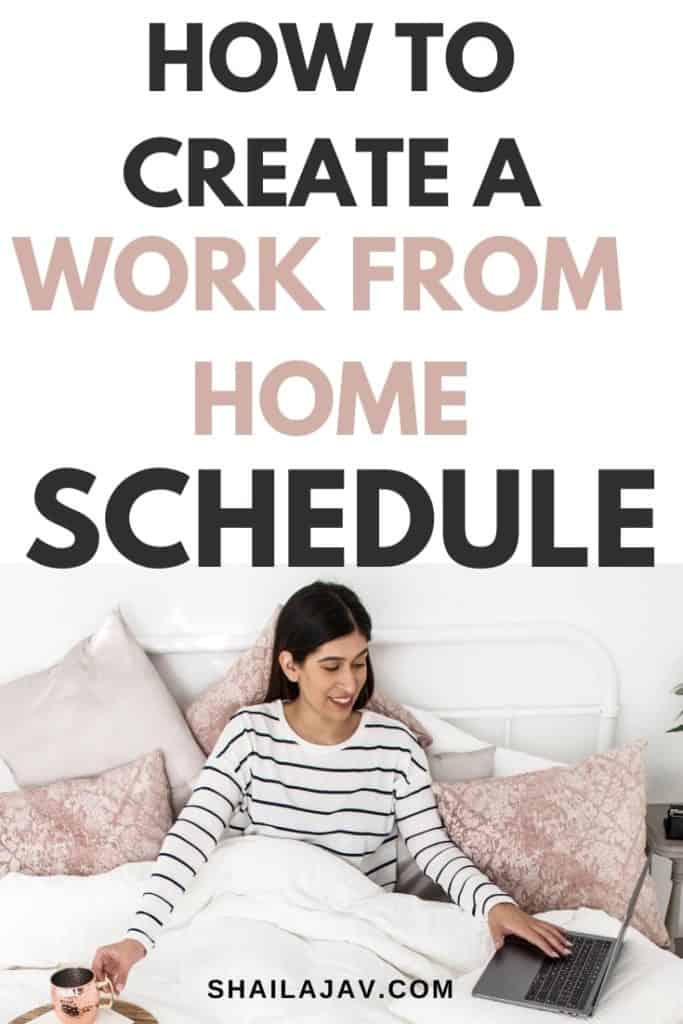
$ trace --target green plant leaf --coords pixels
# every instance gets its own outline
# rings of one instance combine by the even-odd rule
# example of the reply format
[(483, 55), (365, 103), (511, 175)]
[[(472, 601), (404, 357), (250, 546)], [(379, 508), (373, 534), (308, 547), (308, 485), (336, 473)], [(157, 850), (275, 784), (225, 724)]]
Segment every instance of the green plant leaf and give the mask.
[(680, 683), (675, 686), (672, 691), (675, 695), (683, 696), (683, 683)]
[(668, 733), (675, 732), (679, 732), (683, 731), (683, 724), (671, 728), (671, 729), (667, 730)]

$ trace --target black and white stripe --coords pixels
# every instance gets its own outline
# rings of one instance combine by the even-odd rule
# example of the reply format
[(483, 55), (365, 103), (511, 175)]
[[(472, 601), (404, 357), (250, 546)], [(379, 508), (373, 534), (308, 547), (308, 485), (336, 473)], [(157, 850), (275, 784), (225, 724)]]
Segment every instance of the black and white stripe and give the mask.
[(364, 710), (361, 725), (346, 743), (327, 747), (306, 742), (294, 733), (285, 718), (280, 700), (239, 711), (227, 724), (206, 763), (188, 801), (166, 837), (129, 932), (150, 950), (179, 900), (201, 870), (220, 839), (235, 835), (261, 835), (302, 840), (345, 858), (383, 888), (392, 889), (396, 881), (397, 859), (396, 842), (399, 831), (420, 868), (447, 892), (451, 899), (475, 917), (482, 917), (498, 902), (512, 899), (489, 881), (448, 837), (436, 808), (426, 756), (409, 729), (376, 713)]

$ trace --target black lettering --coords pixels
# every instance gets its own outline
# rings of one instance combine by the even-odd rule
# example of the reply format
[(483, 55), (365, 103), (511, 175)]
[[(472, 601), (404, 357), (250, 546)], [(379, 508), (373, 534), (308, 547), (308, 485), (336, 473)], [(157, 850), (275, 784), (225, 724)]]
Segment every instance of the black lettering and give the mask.
[[(514, 138), (503, 138), (498, 141), (474, 202), (473, 206), (489, 206), (494, 195), (498, 193), (519, 193), (525, 206), (540, 206), (541, 204), (516, 142)], [(512, 177), (501, 178), (506, 165), (510, 166)]]
[(41, 478), (36, 487), (34, 499), (37, 510), (49, 521), (71, 532), (74, 538), (73, 544), (61, 549), (36, 538), (27, 553), (27, 558), (45, 567), (63, 569), (80, 567), (90, 561), (97, 551), (99, 544), (99, 533), (94, 523), (82, 513), (65, 505), (57, 499), (61, 489), (72, 489), (88, 494), (96, 478), (93, 474), (83, 470), (65, 467), (53, 470)]
[(519, 539), (519, 471), (498, 469), (496, 473), (496, 533), (493, 541), (488, 545), (474, 545), (469, 542), (466, 532), (466, 475), (464, 470), (443, 470), (443, 533), (444, 545), (452, 561), (467, 567), (480, 569), (496, 567), (508, 561), (515, 552)]
[(425, 189), (426, 180), (433, 179), (445, 180), (447, 176), (447, 167), (443, 165), (426, 165), (425, 160), (427, 152), (448, 152), (448, 140), (443, 138), (421, 139), (409, 139), (409, 205), (430, 207), (437, 206), (446, 206), (448, 202), (448, 194), (444, 192), (427, 193)]
[(344, 548), (323, 548), (311, 546), (311, 530), (316, 527), (324, 527), (338, 529), (343, 527), (343, 510), (338, 508), (311, 508), (311, 490), (316, 489), (344, 489), (344, 470), (289, 470), (289, 566), (344, 566)]
[[(244, 979), (236, 980), (229, 977), (227, 984), (227, 997), (230, 998), (237, 997), (242, 999), (245, 998), (246, 988)], [(250, 992), (250, 994), (248, 998), (252, 997)]]
[(128, 190), (134, 198), (148, 206), (159, 208), (174, 206), (182, 202), (179, 192), (175, 189), (164, 191), (157, 191), (150, 188), (143, 182), (141, 174), (143, 162), (151, 155), (157, 153), (164, 153), (176, 156), (181, 147), (181, 143), (175, 139), (164, 137), (154, 137), (142, 141), (132, 149), (125, 160), (123, 172), (124, 181)]
[[(223, 28), (216, 36), (211, 45), (209, 56), (210, 66), (215, 77), (224, 87), (237, 92), (249, 92), (259, 90), (270, 81), (276, 71), (278, 60), (278, 53), (276, 43), (267, 31), (257, 24), (249, 22), (237, 22)], [(249, 76), (240, 76), (233, 73), (227, 63), (227, 51), (231, 43), (238, 38), (247, 38), (253, 40), (259, 48), (260, 60), (258, 68)]]
[(108, 534), (116, 549), (128, 559), (136, 564), (147, 568), (164, 569), (181, 565), (190, 560), (181, 542), (165, 546), (151, 545), (139, 539), (132, 529), (130, 519), (133, 506), (142, 495), (159, 490), (167, 491), (181, 495), (189, 479), (187, 474), (168, 468), (150, 468), (136, 472), (121, 482), (112, 493), (106, 508), (105, 521)]
[(293, 23), (280, 23), (280, 29), (297, 89), (301, 91), (314, 91), (317, 87), (323, 64), (327, 61), (337, 91), (354, 91), (363, 62), (372, 28), (372, 23), (359, 23), (355, 25), (346, 63), (342, 60), (333, 25), (329, 23), (321, 23), (318, 29), (310, 58), (308, 63), (304, 55), (297, 25)]
[(253, 504), (251, 508), (221, 508), (221, 470), (198, 470), (198, 566), (217, 567), (221, 565), (221, 531), (226, 528), (244, 528), (252, 530), (252, 566), (274, 566), (274, 470), (252, 470), (252, 492)]
[(371, 156), (371, 202), (373, 206), (386, 206), (388, 201), (388, 153), (393, 152), (403, 152), (404, 147), (403, 140), (399, 138), (358, 138), (356, 142), (356, 152), (369, 152)]
[(409, 37), (411, 41), (411, 91), (427, 91), (427, 39), (431, 37), (441, 37), (443, 33), (443, 24), (437, 23), (400, 23), (395, 26), (395, 37)]
[[(487, 22), (473, 22), (459, 28), (449, 40), (446, 51), (446, 63), (449, 74), (455, 83), (462, 88), (471, 92), (487, 92), (495, 89), (505, 82), (511, 73), (514, 65), (514, 50), (510, 39), (505, 32), (495, 25)], [(463, 56), (466, 45), (474, 38), (487, 38), (496, 48), (496, 65), (489, 75), (480, 77), (469, 74), (464, 65)]]
[(285, 192), (265, 192), (263, 188), (264, 179), (285, 179), (285, 167), (281, 165), (264, 165), (264, 156), (266, 152), (285, 152), (287, 147), (286, 139), (282, 138), (267, 139), (263, 138), (250, 138), (247, 143), (248, 155), (248, 195), (247, 202), (249, 206), (286, 206), (287, 198)]
[(185, 50), (166, 50), (165, 39), (166, 26), (162, 23), (151, 23), (149, 34), (149, 91), (166, 91), (166, 65), (171, 64), (184, 64), (186, 68), (186, 87), (188, 91), (202, 91), (202, 23), (189, 23), (186, 27), (186, 36), (187, 44)]
[(599, 471), (599, 566), (653, 567), (655, 563), (654, 548), (648, 547), (624, 548), (621, 543), (621, 530), (627, 528), (653, 528), (653, 511), (650, 507), (642, 508), (623, 508), (621, 504), (621, 490), (626, 489), (654, 489), (654, 469), (611, 470), (604, 469)]
[[(419, 554), (430, 540), (434, 524), (434, 510), (429, 494), (413, 477), (399, 471), (389, 470), (359, 470), (357, 476), (357, 566), (392, 566), (405, 563)], [(391, 546), (380, 547), (380, 516), (379, 499), (381, 490), (391, 491), (403, 498), (409, 508), (410, 518), (408, 528), (403, 538)]]
[[(224, 206), (242, 206), (241, 201), (225, 183), (224, 179), (233, 169), (235, 161), (235, 153), (233, 148), (226, 140), (215, 138), (197, 138), (189, 140), (188, 161), (189, 195), (189, 206), (204, 206), (204, 188), (206, 184)], [(207, 167), (205, 157), (207, 153), (213, 153), (217, 158), (217, 163)]]
[(586, 566), (588, 562), (587, 549), (583, 547), (556, 547), (554, 540), (554, 523), (555, 513), (554, 490), (554, 470), (532, 470), (532, 566)]
[(208, 992), (209, 998), (222, 998), (224, 995), (223, 983), (218, 979), (211, 979), (208, 984)]
[[(315, 138), (290, 201), (290, 205), (296, 207), (305, 205), (311, 194), (336, 194), (340, 206), (356, 206), (355, 200), (332, 142), (330, 138)], [(318, 173), (323, 164), (328, 174), (328, 178), (318, 178)]]

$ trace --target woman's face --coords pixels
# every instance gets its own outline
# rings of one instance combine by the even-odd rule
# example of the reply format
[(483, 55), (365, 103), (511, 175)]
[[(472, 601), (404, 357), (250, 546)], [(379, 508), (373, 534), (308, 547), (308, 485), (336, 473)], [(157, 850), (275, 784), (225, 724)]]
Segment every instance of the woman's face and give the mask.
[(364, 635), (357, 630), (352, 633), (323, 644), (310, 653), (301, 664), (295, 663), (289, 651), (282, 651), (279, 656), (280, 664), (289, 679), (297, 683), (299, 687), (299, 698), (313, 710), (324, 717), (333, 717), (338, 720), (350, 717), (355, 702), (366, 680), (367, 674), (368, 640)]

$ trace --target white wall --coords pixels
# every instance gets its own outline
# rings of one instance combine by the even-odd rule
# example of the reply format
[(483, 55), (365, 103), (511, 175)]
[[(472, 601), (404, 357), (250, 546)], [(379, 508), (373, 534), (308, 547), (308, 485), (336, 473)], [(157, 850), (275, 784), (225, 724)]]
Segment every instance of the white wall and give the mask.
[[(255, 630), (263, 623), (277, 600), (283, 601), (297, 587), (316, 578), (339, 580), (356, 589), (372, 615), (374, 625), (559, 621), (582, 628), (593, 634), (612, 653), (619, 676), (621, 707), (616, 740), (621, 743), (640, 737), (647, 738), (648, 800), (683, 802), (683, 734), (666, 734), (683, 703), (670, 692), (674, 683), (683, 680), (683, 567), (665, 566), (652, 569), (544, 569), (515, 566), (480, 573), (451, 566), (406, 566), (388, 569), (262, 569), (237, 565), (215, 570), (190, 567), (158, 573), (122, 566), (94, 565), (70, 572), (50, 571), (27, 564), (0, 568), (1, 682), (57, 660), (71, 644), (95, 628), (105, 612), (118, 603), (135, 632), (159, 633), (204, 630)], [(668, 864), (655, 861), (655, 872), (661, 899), (665, 900)]]

